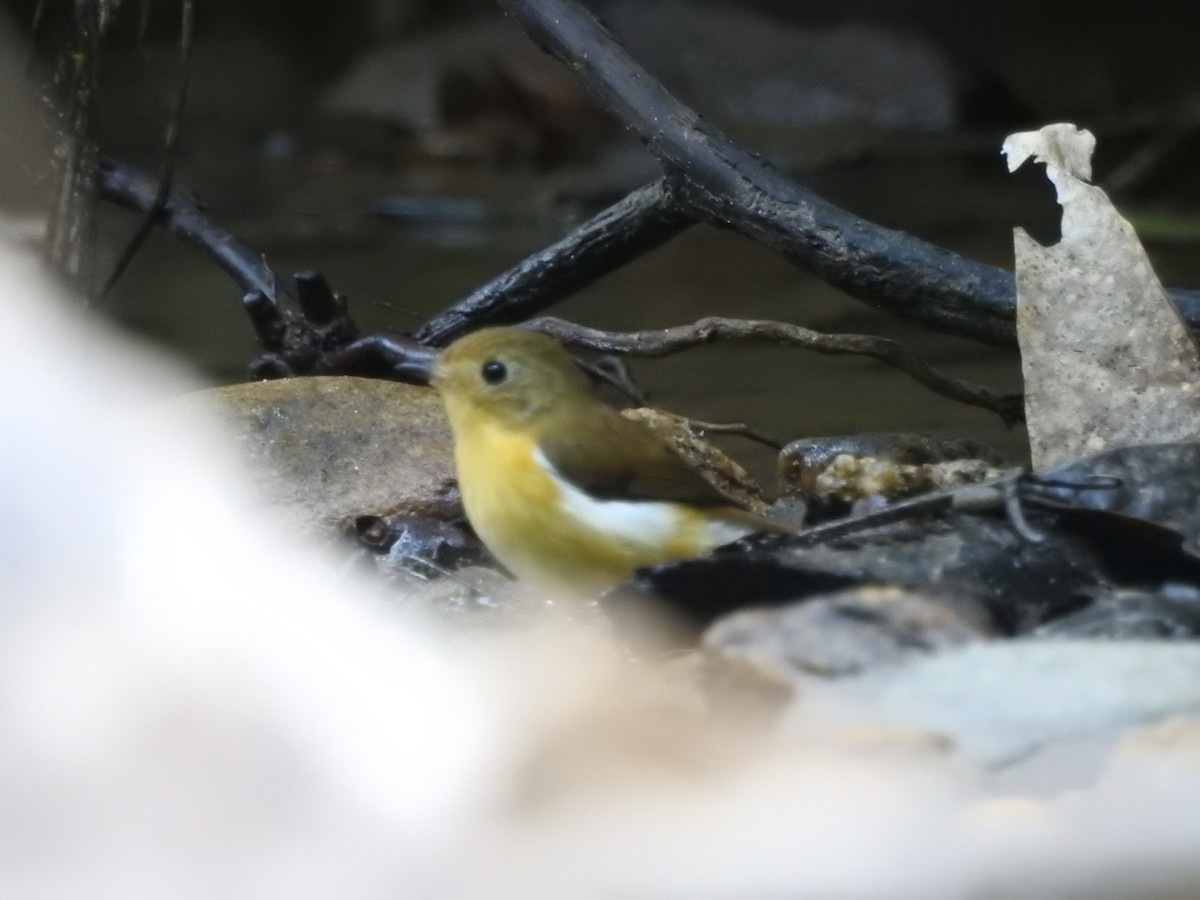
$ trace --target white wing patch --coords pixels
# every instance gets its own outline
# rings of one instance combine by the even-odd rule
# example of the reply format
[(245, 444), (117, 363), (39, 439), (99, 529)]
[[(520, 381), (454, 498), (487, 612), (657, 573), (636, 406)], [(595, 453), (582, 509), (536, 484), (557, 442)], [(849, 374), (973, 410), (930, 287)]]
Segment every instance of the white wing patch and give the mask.
[(674, 536), (682, 524), (678, 513), (673, 505), (665, 502), (604, 500), (594, 498), (562, 477), (538, 447), (533, 456), (558, 489), (563, 510), (586, 526), (634, 544), (658, 544)]
[[(668, 502), (604, 500), (593, 497), (561, 476), (538, 447), (533, 456), (558, 489), (562, 510), (589, 527), (633, 544), (656, 545), (677, 536), (684, 523), (675, 505)], [(703, 541), (711, 548), (731, 542), (752, 533), (753, 528), (728, 522), (710, 521), (704, 525)]]

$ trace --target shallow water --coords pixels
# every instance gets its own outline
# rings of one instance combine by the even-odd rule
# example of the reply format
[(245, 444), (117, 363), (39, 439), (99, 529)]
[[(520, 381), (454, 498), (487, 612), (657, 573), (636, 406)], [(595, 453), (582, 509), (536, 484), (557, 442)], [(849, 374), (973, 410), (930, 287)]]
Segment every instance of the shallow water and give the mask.
[[(375, 179), (327, 177), (287, 185), (263, 208), (210, 213), (264, 253), (279, 274), (310, 268), (323, 272), (336, 290), (349, 296), (353, 314), (363, 328), (408, 329), (563, 232), (569, 224), (517, 198), (537, 195), (539, 181), (509, 174), (499, 177), (488, 201), (496, 216), (492, 221), (462, 226), (401, 226), (369, 217), (364, 211), (372, 198), (409, 187)], [(1024, 431), (1007, 429), (991, 414), (938, 397), (887, 366), (869, 359), (824, 356), (796, 349), (744, 345), (700, 347), (666, 359), (633, 361), (633, 370), (655, 404), (705, 421), (743, 421), (781, 439), (869, 431), (927, 432), (982, 440), (1014, 459), (1024, 455)], [(707, 315), (781, 319), (828, 332), (872, 333), (896, 338), (934, 364), (958, 376), (1008, 390), (1019, 387), (1017, 355), (909, 328), (856, 302), (739, 235), (697, 226), (672, 242), (557, 306), (552, 313), (594, 326), (622, 331), (682, 324)], [(880, 166), (859, 166), (828, 172), (814, 186), (835, 201), (893, 227), (919, 228), (924, 236), (991, 262), (1007, 264), (1010, 217), (1034, 191), (1020, 181), (1007, 190), (992, 171), (982, 179), (968, 167), (914, 159)], [(198, 252), (160, 235), (148, 244), (112, 299), (112, 311), (125, 323), (180, 353), (217, 381), (239, 380), (255, 350), (249, 323), (238, 306), (238, 289)], [(728, 446), (760, 472), (770, 469), (771, 453), (735, 439)], [(129, 221), (109, 217), (115, 234)], [(469, 187), (477, 197), (481, 182), (474, 176)]]

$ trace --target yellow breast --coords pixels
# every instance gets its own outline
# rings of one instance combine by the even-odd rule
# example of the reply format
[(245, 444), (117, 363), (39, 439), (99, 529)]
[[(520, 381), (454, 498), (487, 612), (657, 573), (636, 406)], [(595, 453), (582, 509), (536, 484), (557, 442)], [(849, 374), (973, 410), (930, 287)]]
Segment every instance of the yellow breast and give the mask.
[(518, 577), (572, 592), (592, 592), (626, 579), (639, 566), (696, 555), (740, 534), (717, 535), (702, 513), (677, 504), (663, 502), (595, 500), (561, 479), (543, 459), (531, 434), (510, 430), (497, 423), (477, 421), (467, 430), (456, 429), (455, 452), (460, 488), (469, 521), (492, 553)]

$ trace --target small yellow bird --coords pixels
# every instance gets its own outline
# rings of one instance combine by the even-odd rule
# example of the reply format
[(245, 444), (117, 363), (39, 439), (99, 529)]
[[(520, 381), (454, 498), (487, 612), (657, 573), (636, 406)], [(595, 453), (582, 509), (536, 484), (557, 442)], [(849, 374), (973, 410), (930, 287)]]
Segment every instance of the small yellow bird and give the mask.
[(492, 553), (519, 578), (572, 593), (592, 592), (623, 581), (639, 566), (701, 554), (755, 531), (787, 532), (788, 527), (738, 507), (685, 461), (658, 435), (607, 406), (593, 392), (587, 377), (564, 348), (549, 336), (513, 328), (486, 328), (459, 339), (442, 352), (434, 364), (432, 379), (444, 401), (454, 438), (457, 473), (465, 510), (473, 527)]

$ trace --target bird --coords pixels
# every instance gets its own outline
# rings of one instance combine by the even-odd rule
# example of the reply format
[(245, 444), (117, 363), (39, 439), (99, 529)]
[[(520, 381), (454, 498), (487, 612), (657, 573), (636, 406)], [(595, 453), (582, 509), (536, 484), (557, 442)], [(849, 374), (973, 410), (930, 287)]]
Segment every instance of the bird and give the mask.
[(788, 532), (790, 527), (749, 511), (719, 491), (654, 431), (625, 417), (595, 394), (585, 372), (561, 344), (548, 335), (515, 327), (487, 327), (468, 334), (451, 343), (434, 361), (430, 380), (442, 397), (451, 429), (459, 488), (468, 522), (493, 555), (519, 580), (575, 594), (594, 594), (628, 579), (638, 567), (700, 555), (754, 532)]

